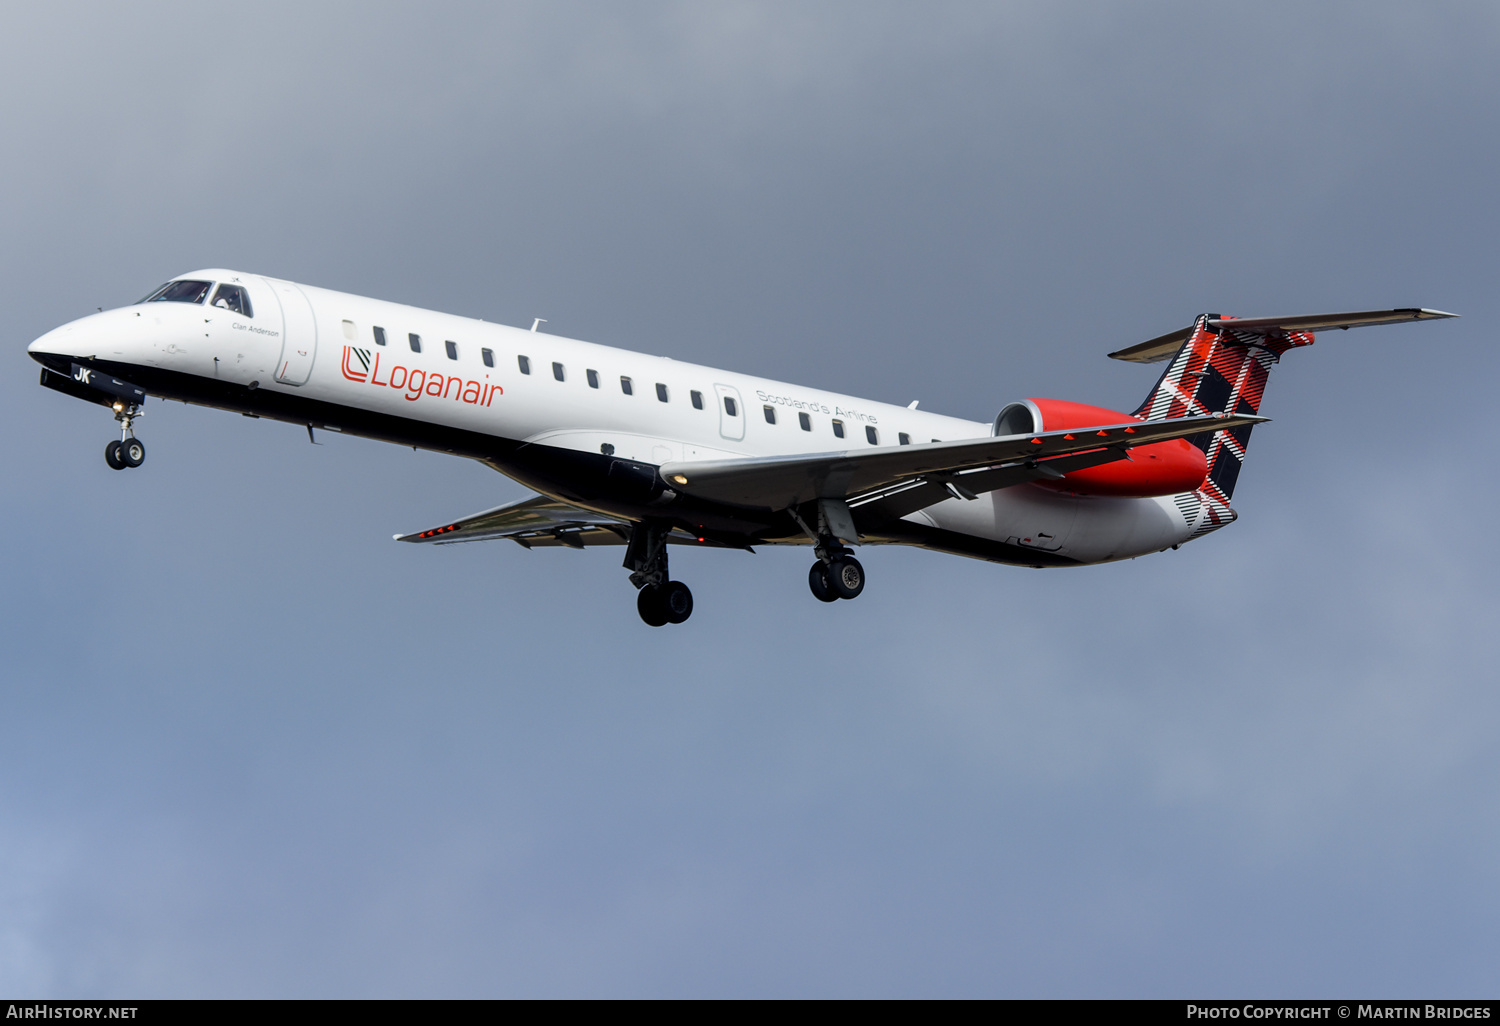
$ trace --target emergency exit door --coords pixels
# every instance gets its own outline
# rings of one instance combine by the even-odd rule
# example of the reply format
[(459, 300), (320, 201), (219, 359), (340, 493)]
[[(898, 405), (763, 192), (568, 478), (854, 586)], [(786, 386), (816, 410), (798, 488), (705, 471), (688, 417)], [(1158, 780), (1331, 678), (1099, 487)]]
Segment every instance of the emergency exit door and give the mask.
[(736, 441), (743, 440), (745, 433), (745, 411), (738, 391), (731, 386), (715, 383), (714, 388), (716, 401), (719, 407), (720, 433), (723, 438)]

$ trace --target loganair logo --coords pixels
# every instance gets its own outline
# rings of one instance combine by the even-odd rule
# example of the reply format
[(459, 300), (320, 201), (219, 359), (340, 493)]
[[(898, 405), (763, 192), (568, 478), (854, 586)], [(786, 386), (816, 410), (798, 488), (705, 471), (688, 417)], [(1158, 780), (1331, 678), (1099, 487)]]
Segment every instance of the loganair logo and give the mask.
[[(342, 370), (345, 377), (350, 380), (359, 381), (367, 381), (371, 360), (371, 352), (365, 349), (343, 346)], [(353, 366), (356, 361), (358, 366)]]
[(381, 380), (381, 353), (344, 345), (341, 366), (343, 376), (351, 381), (403, 391), (405, 400), (413, 402), (425, 396), (477, 405), (489, 406), (495, 396), (503, 394), (502, 386), (489, 383), (487, 374), (485, 382), (407, 368), (398, 364), (390, 366), (385, 372), (385, 380)]

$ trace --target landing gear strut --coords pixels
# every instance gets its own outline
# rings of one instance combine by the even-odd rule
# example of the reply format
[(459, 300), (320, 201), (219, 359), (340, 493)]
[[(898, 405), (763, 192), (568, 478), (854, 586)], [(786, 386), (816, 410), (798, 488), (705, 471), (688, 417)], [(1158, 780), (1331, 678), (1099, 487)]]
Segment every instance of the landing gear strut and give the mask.
[(117, 470), (138, 467), (143, 463), (146, 451), (144, 444), (133, 436), (133, 419), (144, 415), (139, 406), (117, 402), (114, 406), (115, 418), (121, 425), (122, 439), (118, 441), (112, 441), (106, 446), (105, 455), (106, 462), (111, 469)]
[(678, 624), (687, 621), (693, 610), (693, 597), (686, 584), (668, 579), (667, 538), (671, 530), (670, 525), (641, 522), (632, 529), (627, 545), (624, 566), (631, 571), (630, 580), (639, 590), (637, 602), (638, 613), (647, 625), (657, 627), (670, 623)]

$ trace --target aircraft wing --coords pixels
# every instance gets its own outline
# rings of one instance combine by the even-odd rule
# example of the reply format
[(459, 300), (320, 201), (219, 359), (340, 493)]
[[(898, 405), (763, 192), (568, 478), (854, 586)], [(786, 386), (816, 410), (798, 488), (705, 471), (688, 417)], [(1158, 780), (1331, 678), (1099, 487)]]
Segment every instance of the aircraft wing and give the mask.
[(532, 497), (475, 514), (442, 526), (415, 533), (394, 535), (395, 540), (439, 544), (509, 538), (526, 547), (562, 547), (580, 548), (599, 545), (624, 545), (628, 534), (629, 522), (608, 517), (541, 496)]
[(1130, 447), (1263, 422), (1268, 418), (1244, 415), (1212, 415), (1126, 423), (1041, 433), (827, 453), (697, 462), (669, 462), (659, 469), (660, 476), (671, 489), (697, 498), (744, 507), (776, 511), (821, 498), (855, 501), (924, 486), (931, 497), (907, 512), (952, 496), (964, 497), (1042, 477), (1058, 478), (1068, 471), (1128, 457)]

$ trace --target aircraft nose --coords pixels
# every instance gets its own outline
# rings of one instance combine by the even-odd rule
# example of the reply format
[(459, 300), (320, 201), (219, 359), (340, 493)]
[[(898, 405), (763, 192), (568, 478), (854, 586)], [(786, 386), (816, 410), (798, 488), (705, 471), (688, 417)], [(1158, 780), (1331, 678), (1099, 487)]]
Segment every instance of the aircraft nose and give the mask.
[(59, 363), (82, 354), (78, 351), (79, 338), (71, 325), (64, 325), (43, 334), (28, 345), (27, 352), (35, 360), (56, 370), (66, 370)]
[[(62, 325), (43, 334), (28, 345), (27, 350), (31, 357), (46, 366), (77, 358), (88, 358), (101, 354), (105, 345), (118, 344), (118, 310), (92, 314)], [(64, 366), (56, 369), (68, 369)]]

